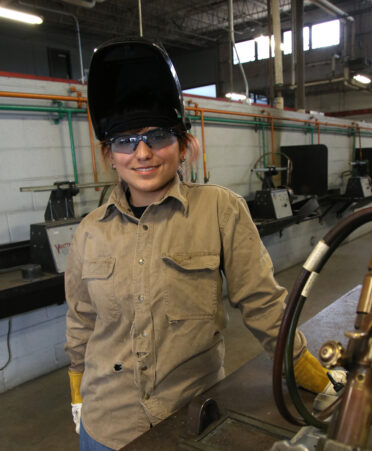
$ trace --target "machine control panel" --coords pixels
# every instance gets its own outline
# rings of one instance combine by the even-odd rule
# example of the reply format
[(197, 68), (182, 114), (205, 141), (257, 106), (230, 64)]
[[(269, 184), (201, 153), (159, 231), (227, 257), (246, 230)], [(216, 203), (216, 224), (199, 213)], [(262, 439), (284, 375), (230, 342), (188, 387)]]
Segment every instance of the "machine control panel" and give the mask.
[(257, 213), (257, 217), (264, 218), (280, 219), (287, 217), (294, 215), (293, 214), (289, 197), (288, 191), (285, 189), (272, 189), (270, 190), (264, 190), (256, 192), (255, 201), (255, 209)]
[(288, 193), (289, 192), (285, 189), (280, 190), (279, 189), (271, 191), (273, 205), (275, 212), (276, 219), (292, 216), (292, 211)]
[(44, 271), (61, 273), (65, 271), (66, 260), (73, 235), (81, 219), (71, 219), (67, 220), (53, 221), (31, 225), (31, 258), (33, 263), (38, 263), (42, 265)]

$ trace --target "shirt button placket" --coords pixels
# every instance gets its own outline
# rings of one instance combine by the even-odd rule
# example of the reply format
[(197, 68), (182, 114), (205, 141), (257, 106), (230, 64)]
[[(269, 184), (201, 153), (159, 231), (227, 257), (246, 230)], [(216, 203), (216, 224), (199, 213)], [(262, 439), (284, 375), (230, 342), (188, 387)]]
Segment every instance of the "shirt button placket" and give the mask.
[(137, 299), (139, 303), (143, 303), (144, 299), (144, 296), (143, 295), (139, 295)]

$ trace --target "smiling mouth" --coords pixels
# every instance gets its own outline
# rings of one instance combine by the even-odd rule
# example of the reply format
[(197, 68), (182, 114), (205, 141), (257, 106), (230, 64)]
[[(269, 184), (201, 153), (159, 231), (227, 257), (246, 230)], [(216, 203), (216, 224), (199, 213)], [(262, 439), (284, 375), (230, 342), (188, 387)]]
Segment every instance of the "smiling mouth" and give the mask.
[(149, 167), (144, 167), (138, 168), (134, 168), (134, 171), (138, 172), (147, 173), (151, 172), (157, 169), (160, 166), (153, 166)]

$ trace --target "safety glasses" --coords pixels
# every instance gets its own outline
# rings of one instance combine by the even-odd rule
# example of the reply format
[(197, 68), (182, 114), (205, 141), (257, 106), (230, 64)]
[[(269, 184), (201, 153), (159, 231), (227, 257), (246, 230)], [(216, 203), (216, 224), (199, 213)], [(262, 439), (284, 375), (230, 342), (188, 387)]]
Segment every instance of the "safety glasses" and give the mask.
[(141, 140), (142, 141), (153, 150), (159, 150), (176, 142), (178, 134), (174, 129), (168, 128), (156, 128), (158, 129), (151, 130), (143, 134), (125, 134), (116, 136), (111, 138), (107, 141), (111, 146), (112, 151), (116, 153), (131, 154), (135, 152)]

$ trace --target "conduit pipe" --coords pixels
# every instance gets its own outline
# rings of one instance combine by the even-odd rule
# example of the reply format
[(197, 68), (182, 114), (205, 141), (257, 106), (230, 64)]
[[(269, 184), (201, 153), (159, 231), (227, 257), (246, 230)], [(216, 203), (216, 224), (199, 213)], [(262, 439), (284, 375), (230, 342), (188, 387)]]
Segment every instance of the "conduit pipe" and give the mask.
[(296, 83), (297, 87), (296, 92), (296, 108), (299, 110), (305, 110), (305, 97), (304, 74), (304, 62), (303, 39), (303, 27), (304, 23), (303, 18), (304, 12), (303, 14), (304, 0), (295, 0), (295, 7), (294, 18), (292, 15), (292, 20), (296, 21), (295, 28), (296, 32), (294, 41), (295, 45), (293, 51), (296, 55), (296, 66), (295, 70), (296, 76)]
[[(271, 118), (275, 121), (286, 121), (297, 122), (305, 124), (313, 124), (316, 128), (317, 124), (324, 126), (339, 127), (344, 129), (351, 128), (355, 128), (355, 125), (342, 124), (338, 123), (334, 123), (326, 121), (319, 121), (316, 119), (301, 119), (289, 117), (281, 116), (274, 116), (267, 114), (252, 113), (240, 112), (225, 110), (221, 110), (208, 108), (194, 107), (185, 107), (185, 110), (193, 111), (197, 114), (206, 113), (212, 113), (219, 114), (240, 116), (247, 117), (253, 117), (267, 119), (271, 120)], [(372, 131), (372, 127), (360, 126), (360, 129)]]
[(82, 48), (80, 35), (80, 31), (79, 22), (77, 18), (74, 14), (54, 9), (44, 7), (30, 4), (22, 1), (19, 2), (19, 3), (26, 6), (55, 13), (72, 17), (75, 23), (77, 35), (78, 47), (80, 64), (81, 78), (81, 83), (85, 83), (85, 79), (83, 67)]
[(98, 182), (97, 169), (95, 154), (93, 128), (91, 118), (88, 106), (88, 100), (86, 97), (82, 97), (80, 92), (73, 89), (72, 90), (77, 93), (77, 97), (71, 96), (54, 95), (42, 94), (30, 93), (16, 92), (0, 91), (0, 97), (21, 98), (29, 99), (48, 100), (70, 101), (77, 102), (80, 107), (81, 103), (86, 103), (86, 111), (88, 118), (88, 122), (90, 141), (92, 164), (92, 168), (94, 180), (96, 182)]
[(76, 6), (80, 6), (86, 8), (94, 8), (97, 2), (98, 3), (102, 3), (106, 0), (91, 0), (93, 1), (85, 0), (62, 0), (63, 2), (75, 5)]
[[(269, 74), (269, 102), (270, 106), (274, 106), (274, 85), (273, 66), (272, 47), (270, 44), (269, 46), (268, 70)], [(272, 17), (271, 8), (271, 0), (267, 0), (267, 13), (268, 21), (267, 19), (268, 32), (268, 36), (272, 36), (271, 15)]]
[(138, 0), (138, 4), (139, 20), (139, 29), (140, 37), (143, 37), (143, 33), (142, 18), (142, 9), (141, 0)]
[(59, 114), (65, 114), (67, 115), (69, 131), (70, 142), (72, 157), (74, 176), (75, 183), (78, 183), (78, 177), (76, 159), (76, 155), (74, 142), (74, 138), (72, 126), (72, 113), (84, 113), (87, 111), (84, 109), (75, 108), (52, 107), (29, 106), (15, 105), (0, 105), (0, 111), (4, 110), (11, 111), (23, 111), (46, 112), (55, 112)]
[[(284, 100), (282, 95), (283, 79), (282, 53), (281, 46), (281, 37), (280, 14), (280, 9), (279, 0), (272, 0), (272, 15), (273, 29), (275, 48), (274, 62), (275, 68), (275, 81), (276, 99), (276, 108), (283, 110), (284, 108)], [(269, 45), (271, 48), (271, 37), (269, 37)]]
[[(210, 118), (205, 118), (204, 113), (211, 113), (215, 114), (239, 116), (245, 117), (260, 118), (269, 121), (271, 132), (271, 144), (272, 152), (275, 152), (274, 143), (274, 121), (287, 121), (313, 125), (317, 131), (318, 144), (320, 144), (320, 127), (334, 127), (344, 129), (356, 129), (356, 124), (351, 125), (335, 123), (324, 121), (320, 121), (317, 119), (312, 120), (310, 119), (301, 119), (286, 117), (273, 116), (269, 114), (263, 114), (239, 112), (224, 110), (186, 106), (184, 110), (194, 112), (195, 115), (194, 119), (198, 119), (200, 117), (201, 121), (202, 141), (203, 164), (204, 170), (204, 178), (205, 184), (209, 179), (209, 172), (207, 175), (207, 167), (205, 139), (205, 126), (204, 124), (205, 120), (211, 121), (215, 120), (217, 122), (232, 122), (227, 119), (208, 117)], [(372, 127), (362, 127), (358, 125), (358, 129), (368, 130), (372, 132)], [(253, 121), (252, 125), (258, 126), (262, 124)]]
[(354, 18), (347, 13), (336, 6), (332, 3), (327, 0), (311, 0), (311, 2), (318, 6), (320, 8), (332, 15), (337, 17), (341, 19), (345, 19), (351, 22), (354, 22)]
[[(234, 48), (238, 61), (241, 74), (244, 82), (245, 90), (246, 101), (249, 102), (249, 90), (248, 83), (245, 72), (239, 57), (236, 46), (235, 42), (234, 31), (234, 23), (233, 4), (233, 0), (228, 0), (229, 18), (229, 31), (231, 43), (233, 48)], [(232, 63), (232, 59), (230, 59), (231, 61), (231, 65)]]

